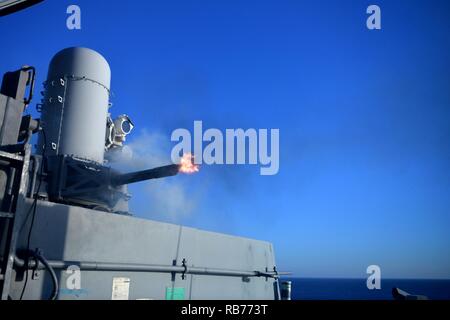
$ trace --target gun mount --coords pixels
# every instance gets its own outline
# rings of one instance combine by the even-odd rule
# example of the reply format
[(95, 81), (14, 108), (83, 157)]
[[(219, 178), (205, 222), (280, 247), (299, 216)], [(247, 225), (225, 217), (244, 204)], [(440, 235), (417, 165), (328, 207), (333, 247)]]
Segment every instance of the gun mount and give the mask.
[[(162, 178), (176, 175), (180, 170), (180, 165), (176, 164), (130, 173), (121, 173), (107, 165), (105, 157), (120, 150), (134, 126), (130, 118), (122, 114), (114, 121), (108, 112), (109, 102), (110, 69), (106, 60), (95, 51), (84, 48), (69, 48), (61, 51), (55, 55), (50, 64), (47, 79), (44, 84), (43, 98), (37, 107), (42, 114), (41, 120), (34, 120), (29, 116), (22, 117), (23, 112), (32, 99), (35, 75), (35, 68), (25, 67), (17, 71), (5, 73), (1, 89), (4, 95), (5, 111), (2, 120), (3, 124), (0, 141), (2, 151), (13, 152), (17, 142), (25, 140), (30, 129), (32, 134), (40, 131), (36, 154), (29, 155), (33, 165), (29, 166), (31, 181), (27, 191), (30, 198), (36, 194), (42, 199), (60, 203), (75, 205), (128, 215), (128, 201), (130, 197), (127, 191), (127, 184), (152, 179)], [(8, 180), (8, 173), (5, 173), (1, 185), (5, 190)]]
[[(0, 93), (0, 299), (141, 299), (174, 299), (175, 294), (184, 299), (226, 298), (243, 299), (276, 299), (280, 298), (278, 282), (279, 273), (276, 269), (272, 245), (267, 242), (203, 231), (187, 227), (129, 216), (127, 184), (172, 176), (180, 173), (193, 173), (199, 171), (191, 155), (185, 154), (179, 163), (136, 172), (123, 173), (113, 169), (105, 159), (122, 148), (134, 125), (126, 114), (113, 120), (109, 113), (110, 71), (107, 61), (96, 52), (85, 48), (69, 48), (58, 53), (52, 60), (44, 87), (42, 102), (37, 105), (41, 115), (40, 121), (22, 115), (33, 95), (34, 68), (26, 67), (5, 75)], [(65, 270), (74, 265), (78, 266), (83, 276), (83, 291), (66, 290)], [(40, 133), (36, 151), (32, 153), (31, 140), (34, 133)]]
[(173, 176), (178, 174), (180, 166), (175, 164), (129, 173), (121, 173), (109, 167), (101, 165), (95, 162), (78, 159), (70, 156), (62, 155), (48, 157), (48, 195), (50, 200), (56, 202), (76, 204), (105, 211), (128, 214), (128, 208), (127, 203), (130, 197), (127, 191), (126, 185), (152, 179), (158, 179)]

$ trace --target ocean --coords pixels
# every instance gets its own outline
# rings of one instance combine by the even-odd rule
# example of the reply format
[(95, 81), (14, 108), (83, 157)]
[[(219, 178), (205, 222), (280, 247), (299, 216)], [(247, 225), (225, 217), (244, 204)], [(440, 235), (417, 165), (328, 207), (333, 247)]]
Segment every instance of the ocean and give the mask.
[(292, 281), (292, 292), (291, 294), (292, 300), (392, 300), (392, 288), (396, 287), (411, 294), (427, 296), (430, 300), (450, 300), (450, 280), (439, 280), (385, 279), (381, 279), (381, 289), (377, 290), (369, 290), (366, 285), (366, 279), (333, 279), (293, 278), (282, 278), (281, 281), (286, 280)]

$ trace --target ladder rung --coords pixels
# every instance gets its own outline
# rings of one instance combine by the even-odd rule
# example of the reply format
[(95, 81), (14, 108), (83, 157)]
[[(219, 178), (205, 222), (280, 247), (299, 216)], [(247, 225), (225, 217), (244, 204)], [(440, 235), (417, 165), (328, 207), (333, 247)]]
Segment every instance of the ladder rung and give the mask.
[(23, 161), (23, 156), (11, 153), (10, 153), (0, 150), (0, 157), (1, 157), (13, 160), (22, 161)]
[(1, 212), (0, 213), (0, 218), (13, 218), (14, 216), (15, 215), (11, 213)]

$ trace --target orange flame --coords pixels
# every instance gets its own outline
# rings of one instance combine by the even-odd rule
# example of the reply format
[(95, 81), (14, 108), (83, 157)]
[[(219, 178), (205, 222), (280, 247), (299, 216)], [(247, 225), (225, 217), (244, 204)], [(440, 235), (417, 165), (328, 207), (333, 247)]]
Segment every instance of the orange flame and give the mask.
[(180, 165), (179, 172), (186, 173), (194, 173), (199, 171), (199, 167), (198, 165), (194, 163), (194, 155), (191, 154), (191, 153), (188, 153), (184, 154), (180, 161)]

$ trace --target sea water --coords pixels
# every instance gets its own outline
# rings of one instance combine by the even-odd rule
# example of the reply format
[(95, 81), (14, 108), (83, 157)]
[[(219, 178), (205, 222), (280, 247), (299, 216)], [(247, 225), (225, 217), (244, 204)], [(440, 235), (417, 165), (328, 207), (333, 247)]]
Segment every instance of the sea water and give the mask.
[(392, 288), (396, 287), (411, 294), (420, 295), (424, 295), (433, 300), (450, 300), (450, 280), (433, 280), (411, 279), (381, 279), (381, 289), (377, 289), (369, 290), (366, 283), (367, 279), (341, 279), (309, 278), (284, 278), (280, 281), (287, 280), (292, 281), (292, 292), (291, 294), (292, 300), (392, 300)]

